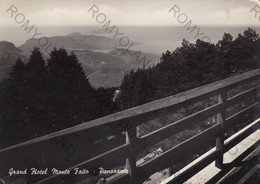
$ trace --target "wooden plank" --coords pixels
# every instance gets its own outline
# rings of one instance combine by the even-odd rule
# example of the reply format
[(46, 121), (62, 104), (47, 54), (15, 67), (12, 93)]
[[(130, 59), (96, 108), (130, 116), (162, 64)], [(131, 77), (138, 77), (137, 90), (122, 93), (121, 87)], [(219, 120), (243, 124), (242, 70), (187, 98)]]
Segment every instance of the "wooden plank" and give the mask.
[[(236, 183), (240, 182), (238, 180), (242, 179), (248, 172), (250, 168), (254, 167), (258, 162), (259, 151), (260, 151), (259, 147), (257, 147), (253, 152), (241, 161), (241, 163), (237, 164), (234, 163), (234, 169), (224, 177), (221, 180), (223, 184), (225, 183), (228, 184), (232, 182)], [(245, 178), (243, 179), (247, 179), (249, 178)]]
[(224, 127), (225, 131), (226, 132), (233, 128), (235, 125), (241, 122), (241, 120), (243, 120), (246, 113), (253, 112), (253, 111), (255, 108), (259, 108), (260, 106), (260, 102), (257, 102), (253, 104), (240, 111), (237, 113), (226, 119), (226, 122)]
[(209, 184), (216, 183), (222, 178), (229, 172), (232, 171), (230, 170), (239, 164), (237, 163), (239, 163), (245, 158), (249, 155), (253, 153), (259, 149), (257, 148), (260, 144), (260, 141), (258, 141), (255, 143), (246, 150), (236, 158), (230, 163), (225, 165), (225, 167), (213, 177), (208, 181), (207, 182), (206, 184)]
[(210, 154), (208, 155), (203, 159), (196, 163), (180, 174), (172, 179), (173, 180), (168, 181), (165, 183), (163, 184), (181, 184), (188, 180), (189, 179), (203, 169), (207, 166), (214, 161), (215, 161), (217, 155), (219, 151), (217, 149)]
[(257, 91), (260, 89), (259, 87), (255, 87), (255, 88), (250, 89), (243, 92), (235, 96), (228, 99), (227, 102), (227, 108), (228, 108), (241, 102), (249, 97), (255, 96)]
[[(244, 161), (238, 166), (234, 168), (217, 183), (226, 184), (235, 183), (237, 184), (239, 180), (243, 178), (249, 171), (252, 167), (254, 167), (257, 162), (257, 157), (251, 160), (245, 161)], [(253, 183), (257, 183), (256, 181)]]
[(146, 113), (140, 116), (138, 116), (134, 119), (139, 123), (136, 125), (139, 125), (147, 122), (151, 120), (155, 119), (159, 117), (167, 116), (169, 114), (173, 113), (173, 112), (181, 109), (182, 108), (186, 108), (190, 106), (214, 96), (218, 94), (220, 92), (218, 90), (214, 91), (197, 96), (193, 98), (187, 99), (187, 97), (183, 95), (180, 95), (178, 101), (181, 102), (172, 106), (167, 107), (155, 110), (151, 112)]
[[(210, 153), (205, 153), (206, 157), (202, 156), (203, 158), (200, 157), (192, 163), (190, 165), (187, 169), (184, 170), (176, 176), (175, 177), (176, 174), (172, 175), (170, 180), (168, 179), (162, 183), (167, 184), (179, 184), (183, 183), (187, 180), (189, 179), (203, 169), (208, 165), (213, 162), (216, 157), (217, 152), (218, 150), (213, 151), (214, 147), (213, 149), (208, 152)], [(257, 141), (234, 160), (229, 164), (227, 165), (218, 173), (211, 179), (207, 182), (208, 184), (212, 183), (216, 183), (224, 176), (234, 167), (246, 157), (250, 159), (252, 157), (258, 154), (260, 150), (258, 146), (260, 145), (260, 141)], [(229, 151), (230, 150), (225, 150), (225, 152)]]
[[(31, 140), (8, 147), (0, 150), (0, 153), (12, 149), (23, 146), (37, 143), (65, 135), (74, 133), (95, 127), (104, 125), (116, 122), (126, 123), (125, 119), (130, 119), (139, 117), (144, 115), (151, 114), (155, 111), (173, 106), (177, 104), (199, 96), (212, 92), (219, 90), (237, 85), (242, 82), (253, 79), (258, 79), (260, 74), (260, 69), (255, 70), (240, 74), (235, 76), (200, 87), (183, 92), (175, 95), (158, 100), (142, 105), (123, 111), (113, 114), (97, 119), (69, 128), (53, 133)], [(184, 96), (186, 98), (180, 98)]]
[[(125, 144), (123, 145), (118, 147), (114, 149), (102, 154), (95, 157), (86, 161), (73, 166), (73, 167), (68, 168), (64, 168), (72, 171), (76, 168), (81, 168), (88, 169), (90, 170), (94, 168), (98, 169), (100, 167), (105, 168), (103, 169), (110, 168), (114, 168), (119, 165), (115, 165), (119, 163), (120, 163), (124, 164), (124, 160), (128, 157), (129, 157), (130, 148), (130, 144)], [(75, 175), (71, 174), (70, 176), (58, 175), (53, 175), (42, 180), (37, 182), (37, 183), (42, 184), (46, 183), (50, 184), (54, 184), (59, 183), (60, 179), (61, 181), (63, 177), (76, 177)]]
[[(165, 184), (181, 184), (183, 183), (195, 175), (215, 160), (217, 155), (218, 150), (210, 151), (211, 153), (206, 155), (204, 158), (198, 161), (194, 161), (197, 163), (195, 163), (179, 174), (166, 182), (167, 181), (162, 182)], [(225, 175), (235, 166), (236, 166), (236, 163), (241, 161), (248, 155), (256, 150), (256, 147), (260, 145), (260, 141), (258, 141), (250, 147), (238, 157), (232, 163), (228, 165), (221, 171), (208, 182), (206, 183), (217, 183), (217, 181)], [(115, 179), (110, 183), (113, 184), (122, 184), (120, 183), (132, 184), (128, 181), (130, 181), (129, 177), (123, 175)], [(228, 150), (224, 151), (227, 152)], [(201, 157), (197, 158), (200, 159), (200, 158)]]
[[(133, 184), (132, 180), (131, 182), (130, 175), (121, 175), (119, 176), (107, 181), (107, 184)], [(133, 183), (135, 184), (137, 183), (135, 182)]]
[[(258, 174), (255, 172), (259, 171), (260, 167), (259, 161), (258, 163), (256, 160), (255, 164), (256, 164), (254, 168), (253, 168), (247, 173), (246, 174), (239, 182), (238, 180), (238, 184), (239, 184), (246, 183), (244, 182), (251, 183), (248, 181), (255, 173)], [(249, 161), (255, 158), (257, 159), (260, 153), (260, 149), (259, 144), (257, 148), (257, 149), (245, 159), (243, 160), (245, 161)], [(254, 180), (253, 177), (252, 179)], [(254, 182), (256, 182), (255, 180)]]
[[(125, 135), (118, 136), (109, 140), (105, 137), (102, 142), (98, 142), (94, 143), (89, 139), (88, 135), (81, 131), (80, 133), (42, 142), (39, 144), (30, 145), (10, 150), (9, 151), (0, 153), (0, 176), (7, 176), (10, 168), (15, 168), (19, 169), (28, 168), (68, 168), (78, 163), (83, 162), (100, 154), (104, 153), (117, 147), (121, 145), (125, 144)], [(27, 177), (33, 177), (36, 175), (30, 175)], [(66, 160), (66, 162), (63, 161)]]
[[(211, 163), (216, 157), (216, 153), (217, 155), (218, 149), (211, 154), (207, 156), (207, 157), (196, 164), (188, 170), (181, 175), (174, 179), (173, 182), (169, 182), (172, 183), (182, 183), (187, 179), (188, 179), (205, 167), (207, 165)], [(230, 143), (226, 143), (226, 148), (225, 146), (224, 152), (227, 152), (230, 148)], [(253, 132), (247, 132), (247, 135), (243, 135), (242, 137), (239, 138), (242, 140), (246, 137), (252, 133)], [(154, 164), (154, 167), (160, 167), (160, 164), (158, 163), (159, 164)], [(210, 135), (216, 135), (216, 132), (210, 132)], [(126, 181), (126, 177), (122, 177), (122, 180), (120, 181)], [(148, 178), (150, 174), (153, 174), (151, 173), (145, 175), (147, 176)], [(147, 169), (142, 169), (145, 170), (149, 170), (149, 168), (145, 168)], [(176, 155), (181, 154), (175, 152)], [(165, 159), (169, 162), (170, 159)], [(234, 140), (237, 141), (236, 138), (235, 136)], [(140, 168), (140, 166), (138, 169), (138, 173)], [(256, 126), (255, 123), (252, 125)], [(140, 175), (139, 173), (139, 179), (140, 177), (141, 173)], [(157, 162), (162, 162), (163, 161), (159, 161)], [(121, 183), (119, 182), (114, 182), (117, 183)], [(247, 131), (249, 130), (251, 129), (247, 129)], [(233, 140), (232, 138), (231, 143)], [(156, 160), (157, 158), (153, 159)], [(251, 128), (253, 127), (251, 126), (250, 126)], [(184, 153), (183, 151), (182, 154)], [(219, 126), (218, 124), (217, 126)], [(170, 149), (169, 151), (171, 151)], [(189, 154), (191, 154), (190, 152)], [(163, 160), (162, 158), (161, 160)], [(176, 160), (178, 160), (177, 158)], [(160, 170), (159, 168), (158, 170)]]
[[(207, 156), (197, 162), (193, 164), (188, 168), (170, 180), (165, 181), (164, 184), (181, 184), (183, 183), (195, 175), (214, 161), (216, 157), (218, 150), (214, 150), (213, 153), (210, 149), (210, 151), (208, 151), (212, 153), (208, 154), (206, 152)], [(206, 183), (217, 183), (217, 181), (229, 172), (237, 163), (242, 161), (248, 155), (256, 150), (256, 147), (260, 145), (260, 141), (257, 142), (251, 146), (231, 163), (227, 165), (224, 166), (226, 167), (222, 170), (209, 181)], [(201, 157), (197, 158), (200, 159), (200, 158)]]
[[(257, 164), (259, 165), (255, 165), (250, 171), (247, 172), (249, 173), (245, 173), (247, 174), (236, 183), (238, 184), (242, 184), (246, 183), (249, 178), (257, 172), (260, 168), (260, 164)], [(254, 181), (257, 182), (259, 181)]]
[[(186, 160), (189, 156), (197, 154), (203, 150), (203, 149), (207, 149), (214, 146), (215, 144), (216, 137), (213, 135), (217, 135), (217, 134), (220, 130), (221, 126), (218, 124), (189, 139), (169, 150), (165, 152), (161, 155), (160, 156), (145, 163), (137, 167), (137, 177), (139, 182), (143, 181), (152, 174), (160, 170), (164, 169), (184, 160)], [(204, 141), (207, 140), (207, 142)], [(203, 142), (203, 144), (200, 143)]]
[(233, 138), (233, 139), (225, 141), (224, 152), (225, 150), (225, 152), (229, 150), (244, 139), (251, 134), (257, 130), (260, 124), (260, 118), (256, 120), (252, 123), (243, 129), (238, 132), (240, 133)]
[(140, 138), (140, 141), (137, 142), (146, 143), (145, 145), (140, 145), (138, 151), (139, 153), (143, 151), (148, 148), (148, 147), (168, 138), (186, 129), (190, 129), (194, 126), (198, 124), (202, 120), (208, 117), (210, 117), (216, 114), (221, 110), (222, 106), (221, 104), (217, 104), (203, 110), (186, 117), (166, 126), (163, 127)]

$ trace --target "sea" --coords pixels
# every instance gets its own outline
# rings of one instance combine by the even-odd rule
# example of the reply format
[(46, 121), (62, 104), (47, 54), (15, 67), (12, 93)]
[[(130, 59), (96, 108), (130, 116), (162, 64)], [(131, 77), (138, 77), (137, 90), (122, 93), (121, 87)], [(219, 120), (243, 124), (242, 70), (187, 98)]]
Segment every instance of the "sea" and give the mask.
[[(188, 30), (187, 27), (181, 26), (164, 26), (166, 27), (158, 26), (118, 26), (118, 33), (123, 33), (123, 36), (127, 36), (130, 41), (139, 44), (134, 44), (131, 48), (131, 50), (137, 50), (143, 52), (147, 52), (155, 54), (161, 54), (168, 50), (173, 51), (178, 47), (180, 47), (183, 40), (184, 39), (192, 43), (195, 43), (197, 39), (202, 39), (203, 37), (207, 37), (206, 41), (211, 40), (209, 41), (213, 43), (217, 43), (222, 37), (224, 33), (230, 33), (235, 39), (239, 33), (243, 33), (249, 26), (222, 26), (198, 26), (193, 32), (192, 29)], [(82, 34), (97, 35), (109, 37), (113, 38), (115, 34), (113, 30), (111, 33), (100, 25), (101, 26), (85, 26), (57, 27), (37, 27), (38, 32), (43, 34), (41, 36), (51, 37), (54, 36), (62, 36), (67, 35), (71, 33), (77, 32)], [(29, 39), (33, 36), (33, 31), (29, 33), (19, 26), (14, 26), (10, 27), (0, 27), (0, 41), (6, 41), (14, 43), (18, 47), (25, 43)], [(260, 27), (251, 27), (259, 34), (260, 34)], [(201, 35), (196, 37), (197, 33), (200, 33)]]

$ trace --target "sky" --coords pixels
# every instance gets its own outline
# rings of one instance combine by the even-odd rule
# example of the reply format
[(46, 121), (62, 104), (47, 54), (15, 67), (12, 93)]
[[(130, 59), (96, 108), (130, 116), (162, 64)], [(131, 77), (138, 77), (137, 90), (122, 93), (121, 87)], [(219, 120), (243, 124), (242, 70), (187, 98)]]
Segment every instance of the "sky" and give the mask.
[[(17, 8), (17, 12), (14, 16), (19, 13), (23, 14), (26, 20), (29, 20), (31, 24), (39, 26), (99, 26), (95, 18), (98, 14), (103, 13), (106, 20), (111, 20), (111, 23), (118, 26), (175, 26), (180, 24), (177, 19), (179, 14), (184, 13), (188, 18), (188, 20), (192, 20), (193, 24), (200, 25), (223, 26), (235, 26), (248, 25), (259, 26), (260, 22), (253, 12), (249, 11), (257, 4), (256, 0), (159, 0), (133, 0), (129, 1), (117, 0), (0, 0), (0, 26), (16, 26), (15, 17), (11, 17), (11, 11), (7, 12), (8, 9), (13, 5)], [(175, 4), (180, 8), (180, 12), (174, 18), (174, 12), (168, 12)], [(87, 11), (94, 5), (98, 8), (98, 12), (92, 18), (92, 12)]]

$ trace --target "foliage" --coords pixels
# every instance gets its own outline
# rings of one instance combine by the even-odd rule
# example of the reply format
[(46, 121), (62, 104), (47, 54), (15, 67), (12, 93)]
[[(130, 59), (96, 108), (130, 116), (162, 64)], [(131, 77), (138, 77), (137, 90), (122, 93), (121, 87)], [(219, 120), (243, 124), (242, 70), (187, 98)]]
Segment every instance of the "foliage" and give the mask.
[[(4, 145), (10, 145), (42, 135), (76, 125), (85, 121), (87, 121), (113, 113), (116, 107), (112, 101), (114, 89), (94, 89), (90, 84), (75, 54), (73, 53), (68, 54), (65, 49), (58, 49), (54, 48), (50, 54), (46, 62), (38, 48), (34, 48), (30, 57), (27, 63), (23, 62), (19, 57), (15, 63), (8, 79), (2, 81), (0, 93), (1, 93), (0, 105), (1, 111), (1, 118), (3, 134), (1, 140), (8, 140)], [(104, 103), (108, 104), (106, 106), (102, 105)]]
[(225, 33), (222, 39), (217, 44), (209, 43), (199, 40), (198, 39), (194, 45), (183, 39), (182, 45), (172, 52), (168, 51), (162, 54), (161, 61), (157, 66), (147, 69), (140, 69), (135, 72), (131, 72), (125, 76), (120, 87), (121, 92), (116, 101), (121, 110), (129, 108), (171, 95), (219, 80), (235, 74), (258, 68), (260, 65), (260, 38), (253, 29), (248, 28), (234, 40), (230, 34)]
[(168, 51), (162, 54), (161, 62), (155, 66), (147, 69), (140, 69), (126, 73), (119, 89), (120, 91), (114, 102), (113, 98), (117, 88), (102, 88), (94, 89), (90, 84), (76, 56), (73, 52), (68, 54), (65, 49), (58, 49), (54, 48), (46, 62), (38, 48), (35, 48), (27, 62), (23, 62), (19, 57), (14, 65), (9, 78), (1, 82), (0, 95), (1, 120), (0, 131), (3, 132), (1, 139), (10, 141), (4, 144), (9, 145), (73, 126), (83, 122), (89, 121), (115, 112), (136, 106), (206, 84), (228, 77), (232, 75), (254, 69), (260, 67), (260, 39), (258, 35), (255, 31), (249, 28), (243, 34), (239, 34), (234, 40), (230, 34), (224, 33), (222, 40), (215, 44), (208, 43), (198, 40), (193, 44), (183, 39), (182, 45), (172, 52)]

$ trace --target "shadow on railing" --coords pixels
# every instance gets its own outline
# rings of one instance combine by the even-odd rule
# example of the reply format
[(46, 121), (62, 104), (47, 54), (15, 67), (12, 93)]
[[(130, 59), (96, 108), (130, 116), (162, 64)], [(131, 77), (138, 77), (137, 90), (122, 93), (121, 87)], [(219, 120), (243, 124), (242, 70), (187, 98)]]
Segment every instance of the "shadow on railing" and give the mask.
[[(23, 177), (31, 183), (75, 183), (90, 177), (100, 179), (99, 172), (100, 167), (104, 168), (108, 170), (116, 168), (127, 169), (125, 173), (110, 175), (107, 179), (106, 183), (142, 183), (151, 175), (161, 170), (182, 162), (192, 155), (200, 154), (202, 150), (207, 150), (216, 146), (216, 150), (191, 168), (173, 180), (172, 183), (181, 183), (187, 180), (206, 166), (215, 160), (217, 167), (222, 168), (223, 164), (223, 154), (253, 132), (259, 124), (258, 122), (253, 124), (245, 131), (224, 145), (225, 134), (235, 126), (245, 121), (245, 116), (251, 113), (255, 117), (250, 117), (252, 122), (259, 117), (259, 99), (260, 69), (258, 69), (206, 85), (168, 97), (88, 122), (60, 131), (31, 140), (0, 150), (0, 178), (7, 178), (10, 168), (23, 169), (28, 169), (28, 173)], [(162, 115), (173, 112), (182, 105), (190, 105), (213, 96), (219, 97), (217, 103), (185, 117), (141, 137), (137, 137), (137, 126), (147, 122), (150, 120)], [(176, 134), (196, 125), (204, 119), (213, 117), (217, 115), (217, 123), (209, 128), (162, 153), (159, 156), (141, 164), (137, 165), (138, 156), (142, 153), (146, 152), (148, 148)], [(114, 134), (113, 128), (120, 132), (116, 137), (122, 141), (115, 141), (112, 147), (105, 142), (102, 149), (95, 147), (96, 143), (88, 143), (89, 135), (102, 130), (107, 130)], [(253, 102), (231, 116), (227, 116), (227, 110), (233, 106), (248, 98)], [(34, 175), (29, 173), (30, 168), (36, 168), (40, 171), (41, 169), (48, 168), (48, 173)], [(246, 85), (247, 89), (239, 93), (232, 96), (230, 91), (242, 85)], [(67, 151), (73, 154), (66, 154), (63, 149), (68, 146), (67, 142), (73, 142), (73, 153), (71, 148), (67, 147)], [(57, 175), (52, 173), (52, 168), (65, 171)], [(60, 146), (55, 146), (58, 142)]]

